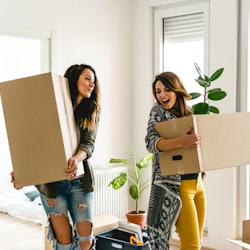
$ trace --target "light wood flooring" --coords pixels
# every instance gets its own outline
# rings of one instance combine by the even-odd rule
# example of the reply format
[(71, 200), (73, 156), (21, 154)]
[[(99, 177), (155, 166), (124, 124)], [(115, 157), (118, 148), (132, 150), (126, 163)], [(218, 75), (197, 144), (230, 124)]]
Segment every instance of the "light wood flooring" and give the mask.
[(18, 219), (8, 215), (9, 214), (0, 213), (0, 249), (9, 250), (43, 250), (43, 239), (42, 228), (41, 224), (38, 224)]
[[(7, 214), (0, 213), (0, 249), (9, 250), (44, 250), (44, 235), (41, 224), (34, 223), (19, 219), (13, 217)], [(179, 246), (171, 245), (169, 250), (179, 250)]]

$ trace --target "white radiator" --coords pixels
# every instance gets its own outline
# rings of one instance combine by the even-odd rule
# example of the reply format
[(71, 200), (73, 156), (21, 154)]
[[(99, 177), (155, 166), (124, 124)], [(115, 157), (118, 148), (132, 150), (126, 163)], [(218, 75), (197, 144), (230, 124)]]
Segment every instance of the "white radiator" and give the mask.
[(128, 172), (128, 168), (125, 166), (119, 166), (114, 168), (94, 169), (95, 180), (94, 203), (94, 215), (99, 215), (107, 213), (111, 213), (120, 219), (126, 219), (125, 215), (128, 210), (129, 192), (127, 182), (120, 190), (113, 190), (113, 188), (107, 186), (113, 178), (117, 176), (122, 172)]

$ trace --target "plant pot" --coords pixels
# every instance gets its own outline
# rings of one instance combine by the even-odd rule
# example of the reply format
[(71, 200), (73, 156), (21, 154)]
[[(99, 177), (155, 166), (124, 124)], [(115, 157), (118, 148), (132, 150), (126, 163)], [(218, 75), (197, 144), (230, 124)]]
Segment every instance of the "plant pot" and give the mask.
[(147, 216), (147, 212), (143, 211), (140, 210), (138, 214), (135, 213), (135, 211), (130, 211), (126, 213), (126, 215), (127, 221), (132, 223), (137, 224), (141, 226), (141, 228), (146, 228), (146, 222)]

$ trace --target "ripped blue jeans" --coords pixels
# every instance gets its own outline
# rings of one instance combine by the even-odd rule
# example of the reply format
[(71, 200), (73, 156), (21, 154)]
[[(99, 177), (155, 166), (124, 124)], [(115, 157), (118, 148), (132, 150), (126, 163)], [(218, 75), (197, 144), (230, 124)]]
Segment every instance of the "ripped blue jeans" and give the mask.
[[(93, 229), (90, 235), (85, 237), (81, 236), (77, 231), (76, 224), (85, 221), (90, 221), (93, 228), (93, 200), (94, 194), (91, 192), (86, 193), (79, 177), (73, 180), (69, 181), (68, 180), (60, 181), (58, 187), (58, 193), (56, 198), (49, 198), (40, 193), (42, 203), (48, 219), (48, 222), (51, 214), (59, 215), (64, 214), (69, 217), (69, 219), (72, 223), (73, 228), (72, 233), (72, 243), (67, 245), (63, 245), (58, 242), (57, 241), (50, 223), (49, 224), (48, 239), (53, 241), (53, 246), (55, 250), (80, 250), (81, 248), (79, 244), (80, 241), (84, 241), (93, 240)], [(54, 205), (51, 205), (48, 201), (52, 200)]]

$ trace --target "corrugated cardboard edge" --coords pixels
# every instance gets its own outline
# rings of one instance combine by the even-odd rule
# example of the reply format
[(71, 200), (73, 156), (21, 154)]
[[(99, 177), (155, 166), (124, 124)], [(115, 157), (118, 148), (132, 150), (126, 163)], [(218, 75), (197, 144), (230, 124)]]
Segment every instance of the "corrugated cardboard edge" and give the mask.
[[(203, 160), (202, 153), (202, 149), (200, 143), (197, 147), (197, 154), (200, 170), (201, 172), (205, 172)], [(194, 132), (195, 134), (199, 134), (199, 133), (198, 120), (197, 122), (198, 116), (196, 115), (192, 115), (193, 119)]]
[[(54, 89), (55, 99), (56, 97), (57, 108), (59, 116), (61, 131), (65, 131), (62, 134), (62, 138), (64, 142), (65, 154), (67, 159), (69, 159), (77, 150), (78, 145), (79, 141), (77, 137), (77, 130), (75, 122), (74, 114), (73, 109), (68, 82), (67, 78), (52, 73), (51, 75), (52, 77), (52, 81)], [(84, 174), (84, 170), (82, 162), (80, 162), (78, 167), (77, 176)], [(60, 110), (59, 107), (58, 103), (62, 103), (61, 108)], [(55, 84), (56, 82), (60, 82), (60, 84)], [(65, 133), (66, 130), (69, 133)]]

